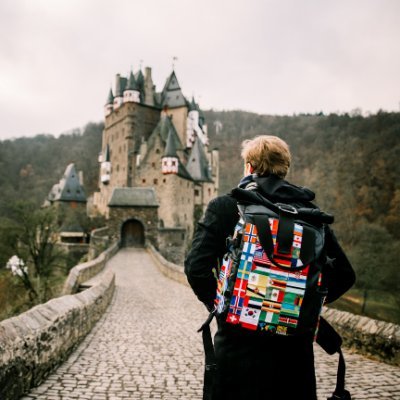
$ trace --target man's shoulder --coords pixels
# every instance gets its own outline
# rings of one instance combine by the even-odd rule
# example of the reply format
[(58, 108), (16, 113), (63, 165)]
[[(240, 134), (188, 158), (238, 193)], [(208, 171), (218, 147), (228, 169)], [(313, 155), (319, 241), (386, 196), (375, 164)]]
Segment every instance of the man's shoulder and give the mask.
[(217, 197), (211, 200), (209, 204), (209, 208), (214, 211), (220, 211), (218, 212), (236, 210), (237, 208), (237, 201), (229, 194), (225, 194)]

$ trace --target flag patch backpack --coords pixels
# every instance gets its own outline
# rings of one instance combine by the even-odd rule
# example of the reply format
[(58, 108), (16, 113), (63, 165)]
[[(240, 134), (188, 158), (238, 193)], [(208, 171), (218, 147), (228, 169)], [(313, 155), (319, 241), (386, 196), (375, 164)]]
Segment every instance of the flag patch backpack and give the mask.
[[(320, 317), (327, 291), (324, 281), (323, 270), (326, 259), (324, 252), (324, 226), (333, 222), (334, 217), (315, 208), (296, 207), (288, 204), (273, 203), (257, 192), (237, 188), (232, 191), (233, 197), (237, 199), (240, 217), (233, 234), (227, 238), (227, 250), (219, 272), (214, 310), (202, 327), (206, 361), (206, 372), (205, 377), (207, 381), (207, 363), (210, 370), (215, 364), (209, 324), (214, 316), (243, 329), (262, 332), (268, 335), (290, 336), (309, 333), (329, 354), (340, 353), (337, 386), (332, 399), (351, 399), (350, 395), (344, 388), (345, 363), (340, 349), (341, 338), (327, 322)], [(319, 324), (324, 328), (322, 333), (323, 343), (317, 337)]]
[(274, 204), (255, 192), (238, 189), (233, 192), (243, 198), (239, 205), (240, 219), (232, 236), (227, 239), (228, 251), (220, 268), (216, 300), (216, 314), (231, 324), (238, 325), (245, 329), (261, 331), (271, 334), (290, 335), (316, 332), (321, 311), (328, 290), (323, 286), (322, 273), (323, 263), (318, 261), (322, 258), (324, 242), (324, 223), (333, 222), (333, 217), (317, 209), (299, 208), (285, 204)]

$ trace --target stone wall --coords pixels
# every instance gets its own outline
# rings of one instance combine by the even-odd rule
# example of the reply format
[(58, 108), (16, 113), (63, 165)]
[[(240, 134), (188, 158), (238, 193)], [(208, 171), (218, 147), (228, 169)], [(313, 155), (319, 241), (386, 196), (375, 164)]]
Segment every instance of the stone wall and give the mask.
[[(325, 307), (323, 313), (324, 318), (331, 323), (342, 337), (345, 346), (365, 355), (369, 356), (394, 365), (400, 366), (400, 326), (395, 324), (377, 320)], [(168, 277), (183, 284), (188, 285), (183, 267), (172, 263), (168, 261), (151, 246), (147, 246), (148, 250), (152, 256), (161, 272)]]
[(109, 227), (106, 226), (101, 228), (95, 229), (91, 232), (90, 237), (90, 243), (88, 255), (88, 260), (92, 260), (97, 257), (106, 249), (110, 246)]
[(106, 271), (91, 288), (74, 295), (68, 295), (53, 299), (46, 303), (35, 307), (20, 315), (0, 322), (0, 400), (11, 400), (18, 399), (32, 387), (39, 385), (53, 370), (65, 360), (75, 347), (89, 332), (102, 315), (111, 301), (114, 290), (114, 274), (110, 271)]
[(161, 273), (162, 273), (169, 278), (174, 280), (180, 283), (189, 286), (182, 266), (180, 266), (168, 261), (158, 252), (156, 250), (152, 245), (148, 243), (146, 247), (149, 253), (152, 257)]
[(324, 308), (323, 315), (335, 328), (342, 337), (346, 347), (353, 349), (358, 352), (368, 355), (385, 362), (395, 365), (400, 366), (400, 326), (395, 324), (377, 320), (362, 316), (351, 314), (351, 313), (330, 308)]
[(71, 269), (64, 285), (63, 292), (64, 295), (76, 293), (81, 285), (85, 282), (92, 278), (103, 270), (107, 261), (119, 250), (118, 243), (114, 243), (111, 247), (102, 253), (95, 259), (82, 264), (77, 265)]
[(185, 248), (186, 230), (183, 228), (159, 228), (159, 233), (158, 240), (159, 238), (158, 248), (161, 254), (168, 260), (176, 264), (181, 265), (183, 264), (185, 253)]
[(121, 228), (124, 222), (128, 220), (135, 219), (142, 223), (145, 233), (145, 240), (157, 245), (158, 241), (158, 220), (157, 207), (110, 207), (110, 217), (107, 223), (110, 229), (110, 234), (114, 239), (121, 240)]

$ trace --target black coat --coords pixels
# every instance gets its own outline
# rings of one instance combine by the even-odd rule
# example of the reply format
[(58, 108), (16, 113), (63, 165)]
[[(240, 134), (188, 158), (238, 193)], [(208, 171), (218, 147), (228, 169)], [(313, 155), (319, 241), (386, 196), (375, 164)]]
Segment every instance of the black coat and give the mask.
[[(316, 389), (312, 338), (307, 336), (301, 337), (269, 337), (218, 321), (218, 329), (214, 342), (218, 366), (215, 399), (298, 399), (311, 400), (316, 399)], [(239, 217), (236, 200), (230, 195), (223, 195), (210, 202), (203, 219), (197, 226), (191, 249), (185, 262), (185, 272), (190, 285), (200, 301), (204, 303), (208, 309), (212, 309), (217, 288), (216, 272), (226, 250), (226, 239), (233, 231)], [(328, 302), (334, 301), (352, 286), (355, 279), (352, 267), (331, 230), (327, 228), (325, 247), (328, 256), (332, 261), (332, 267), (326, 272), (328, 285)], [(295, 186), (271, 174), (269, 177), (255, 178), (259, 192), (273, 202), (279, 202), (309, 207), (316, 207), (311, 203), (315, 194), (308, 189)]]

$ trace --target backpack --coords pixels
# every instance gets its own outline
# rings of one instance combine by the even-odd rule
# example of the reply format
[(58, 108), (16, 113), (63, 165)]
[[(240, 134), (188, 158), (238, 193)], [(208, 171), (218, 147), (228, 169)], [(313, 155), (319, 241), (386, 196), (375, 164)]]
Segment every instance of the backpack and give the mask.
[(333, 217), (315, 208), (296, 207), (292, 205), (279, 203), (274, 204), (256, 192), (236, 188), (232, 193), (239, 201), (238, 205), (240, 218), (232, 236), (227, 238), (227, 251), (220, 269), (215, 303), (217, 316), (230, 324), (238, 325), (246, 329), (287, 336), (309, 333), (315, 335), (327, 290), (323, 283), (322, 271), (324, 263), (324, 223), (333, 223)]
[[(240, 218), (232, 235), (226, 239), (227, 250), (219, 271), (214, 310), (199, 330), (202, 331), (206, 360), (204, 399), (210, 398), (213, 372), (216, 368), (216, 363), (209, 325), (214, 316), (226, 322), (246, 330), (257, 331), (270, 335), (292, 336), (309, 333), (330, 354), (339, 353), (339, 364), (336, 389), (331, 399), (351, 400), (350, 393), (344, 389), (345, 365), (341, 347), (342, 340), (332, 327), (320, 316), (327, 292), (327, 286), (323, 275), (326, 258), (324, 250), (325, 225), (333, 223), (334, 217), (318, 209), (280, 203), (274, 203), (255, 191), (237, 188), (232, 191), (232, 196), (237, 200)], [(319, 326), (322, 331), (318, 332)]]

